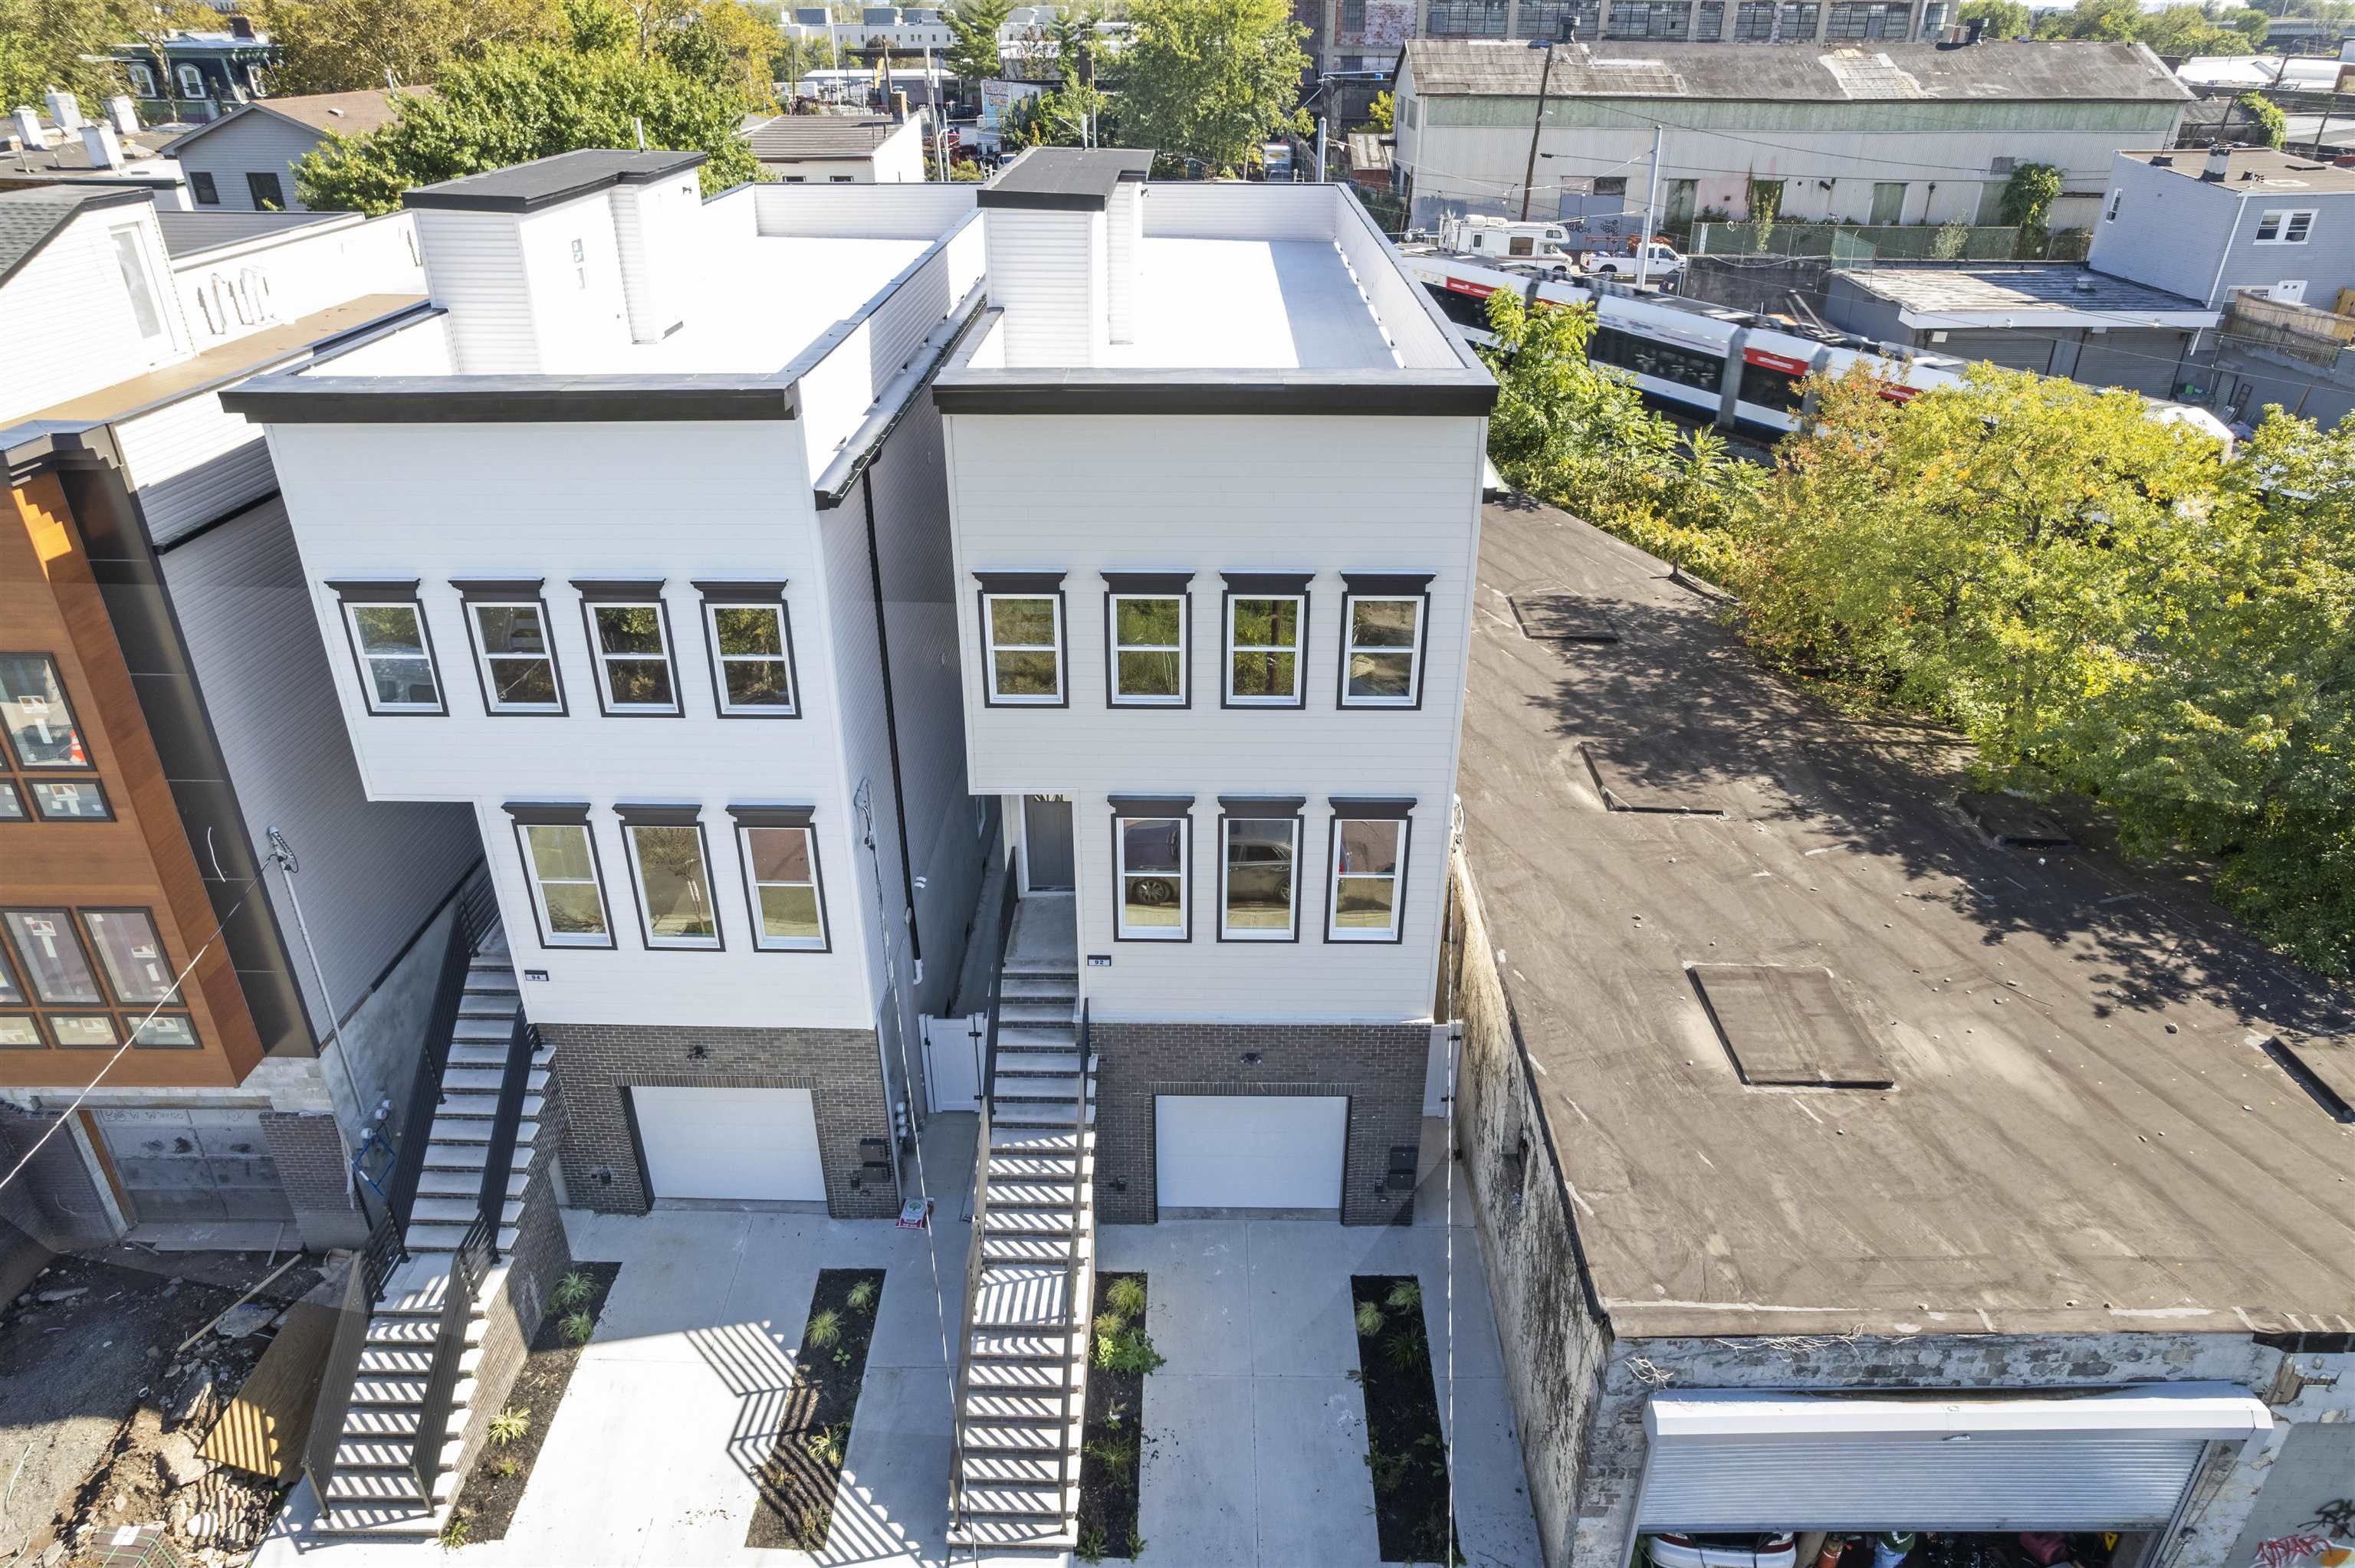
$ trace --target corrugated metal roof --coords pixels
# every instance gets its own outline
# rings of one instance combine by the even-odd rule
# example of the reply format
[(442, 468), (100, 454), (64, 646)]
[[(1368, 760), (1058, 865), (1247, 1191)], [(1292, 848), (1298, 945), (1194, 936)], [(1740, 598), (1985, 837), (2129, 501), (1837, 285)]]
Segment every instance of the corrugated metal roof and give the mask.
[(754, 158), (765, 162), (788, 162), (816, 159), (847, 159), (866, 157), (890, 137), (900, 124), (887, 117), (822, 115), (778, 115), (761, 122), (745, 134)]
[[(1906, 42), (1821, 50), (1797, 46), (1744, 48), (1716, 44), (1564, 44), (1552, 50), (1549, 94), (1569, 97), (1657, 97), (1744, 101), (1840, 102), (1876, 100), (2185, 101), (2192, 95), (2146, 47), (2137, 44), (2067, 41), (1996, 41), (1971, 46)], [(1404, 62), (1421, 96), (1535, 96), (1547, 54), (1521, 43), (1416, 38), (1405, 44)]]

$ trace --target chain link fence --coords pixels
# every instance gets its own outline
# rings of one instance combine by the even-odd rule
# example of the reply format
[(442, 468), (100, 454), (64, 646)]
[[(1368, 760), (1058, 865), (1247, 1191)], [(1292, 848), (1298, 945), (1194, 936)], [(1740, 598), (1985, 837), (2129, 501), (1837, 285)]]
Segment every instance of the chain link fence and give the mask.
[(1869, 267), (1880, 261), (1953, 260), (1959, 263), (2014, 260), (2083, 261), (2089, 237), (2084, 229), (2068, 229), (2048, 232), (2014, 227), (1981, 227), (1955, 223), (1941, 225), (1842, 225), (1806, 222), (1699, 222), (1693, 225), (1690, 254), (1820, 259), (1846, 267)]

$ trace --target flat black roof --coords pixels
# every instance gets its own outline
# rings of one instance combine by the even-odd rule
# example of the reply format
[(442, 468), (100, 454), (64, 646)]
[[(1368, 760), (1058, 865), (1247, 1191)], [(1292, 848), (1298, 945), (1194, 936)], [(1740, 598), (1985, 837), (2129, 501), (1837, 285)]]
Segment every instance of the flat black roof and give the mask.
[(1082, 149), (1040, 147), (1027, 151), (1003, 170), (977, 193), (977, 205), (986, 207), (1060, 210), (1104, 210), (1114, 187), (1123, 180), (1142, 180), (1148, 176), (1154, 154), (1149, 149)]
[(700, 165), (709, 155), (703, 152), (583, 149), (410, 190), (402, 197), (406, 207), (525, 213), (617, 185), (648, 184)]

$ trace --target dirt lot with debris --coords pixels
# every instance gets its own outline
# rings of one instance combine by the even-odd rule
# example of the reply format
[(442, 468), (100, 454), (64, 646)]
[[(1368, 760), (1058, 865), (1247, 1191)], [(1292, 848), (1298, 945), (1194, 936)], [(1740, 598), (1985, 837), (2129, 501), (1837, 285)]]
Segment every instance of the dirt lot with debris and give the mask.
[(281, 1491), (273, 1482), (211, 1464), (196, 1452), (211, 1425), (265, 1351), (281, 1311), (319, 1282), (315, 1259), (300, 1260), (218, 1329), (176, 1355), (174, 1351), (286, 1259), (260, 1253), (159, 1253), (119, 1246), (58, 1258), (0, 1313), (0, 1476), (11, 1477), (0, 1507), (0, 1563), (79, 1568), (119, 1526), (164, 1523), (190, 1563), (208, 1567), (244, 1560), (275, 1512)]

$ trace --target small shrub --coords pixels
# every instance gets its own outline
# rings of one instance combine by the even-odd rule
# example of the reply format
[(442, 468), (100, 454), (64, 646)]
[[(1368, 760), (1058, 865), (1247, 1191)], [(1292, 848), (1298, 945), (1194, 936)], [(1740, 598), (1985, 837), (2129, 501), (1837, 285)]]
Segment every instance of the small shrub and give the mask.
[(568, 1314), (560, 1319), (559, 1326), (560, 1336), (570, 1344), (576, 1347), (585, 1345), (593, 1333), (595, 1323), (594, 1317), (584, 1311), (576, 1311)]
[(491, 1462), (487, 1467), (490, 1474), (500, 1479), (511, 1478), (517, 1473), (520, 1467), (516, 1460), (506, 1457), (501, 1457)]
[(847, 1294), (847, 1305), (850, 1309), (864, 1314), (873, 1310), (879, 1296), (879, 1287), (874, 1280), (861, 1280), (853, 1286)]
[(594, 1294), (594, 1283), (585, 1273), (575, 1270), (562, 1276), (551, 1294), (552, 1304), (561, 1311), (569, 1313), (584, 1308)]
[(1146, 1543), (1135, 1525), (1132, 1524), (1127, 1535), (1126, 1545), (1128, 1557), (1132, 1560), (1140, 1558), (1144, 1553)]
[(1108, 1307), (1124, 1319), (1133, 1319), (1145, 1310), (1146, 1303), (1146, 1290), (1141, 1282), (1133, 1277), (1124, 1277), (1114, 1282), (1107, 1289), (1105, 1298)]
[(1426, 1348), (1420, 1333), (1402, 1332), (1391, 1335), (1381, 1341), (1381, 1351), (1386, 1360), (1394, 1367), (1411, 1370), (1426, 1353)]
[(1101, 1439), (1087, 1444), (1085, 1451), (1109, 1468), (1124, 1472), (1135, 1462), (1137, 1455), (1137, 1445), (1133, 1437), (1123, 1440)]
[(1149, 1336), (1141, 1328), (1122, 1328), (1109, 1336), (1100, 1336), (1095, 1342), (1095, 1361), (1098, 1366), (1111, 1371), (1146, 1376), (1166, 1365), (1166, 1358), (1159, 1353)]
[(1101, 1525), (1089, 1527), (1082, 1532), (1076, 1549), (1076, 1554), (1081, 1561), (1091, 1563), (1102, 1562), (1108, 1549), (1108, 1538)]
[(1387, 1494), (1403, 1483), (1409, 1470), (1410, 1457), (1402, 1454), (1387, 1454), (1369, 1446), (1364, 1460), (1369, 1470), (1372, 1486), (1378, 1494)]
[(1385, 1325), (1386, 1320), (1380, 1308), (1371, 1301), (1359, 1304), (1356, 1312), (1357, 1330), (1361, 1337), (1371, 1338), (1380, 1334)]
[(1391, 1289), (1386, 1298), (1385, 1304), (1390, 1309), (1403, 1312), (1418, 1312), (1422, 1306), (1422, 1296), (1419, 1282), (1412, 1278), (1401, 1278)]
[(822, 1308), (811, 1315), (805, 1327), (805, 1341), (816, 1349), (824, 1350), (836, 1344), (840, 1339), (842, 1325), (840, 1313), (833, 1308)]
[(502, 1409), (489, 1420), (486, 1429), (488, 1440), (495, 1446), (504, 1446), (522, 1438), (528, 1431), (530, 1415), (527, 1408), (510, 1405)]
[(815, 1503), (805, 1503), (798, 1511), (797, 1525), (799, 1536), (805, 1545), (814, 1550), (823, 1545), (830, 1531), (831, 1514), (830, 1507)]
[(1092, 1327), (1094, 1339), (1099, 1343), (1115, 1337), (1126, 1327), (1126, 1319), (1111, 1311), (1096, 1315), (1092, 1321)]
[(437, 1538), (443, 1551), (454, 1551), (469, 1543), (471, 1536), (471, 1520), (464, 1510), (453, 1509)]
[(845, 1461), (847, 1425), (822, 1428), (806, 1436), (804, 1444), (805, 1450), (813, 1459), (823, 1465), (839, 1468)]

